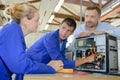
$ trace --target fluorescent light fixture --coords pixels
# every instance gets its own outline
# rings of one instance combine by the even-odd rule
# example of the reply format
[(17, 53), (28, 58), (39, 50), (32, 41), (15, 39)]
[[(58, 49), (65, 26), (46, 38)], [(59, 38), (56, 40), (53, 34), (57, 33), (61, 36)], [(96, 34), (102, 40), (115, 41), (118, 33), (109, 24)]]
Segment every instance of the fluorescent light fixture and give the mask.
[(120, 2), (118, 2), (114, 4), (111, 8), (113, 8), (119, 5), (120, 3)]
[(54, 12), (58, 12), (60, 8), (64, 2), (64, 0), (59, 0), (59, 1), (57, 5), (54, 10)]
[(120, 0), (113, 0), (107, 5), (106, 6), (106, 7), (102, 9), (102, 15), (103, 15), (110, 11), (114, 8), (120, 4)]
[(49, 26), (48, 24), (47, 24), (44, 29), (45, 30), (47, 30)]
[(112, 24), (110, 25), (119, 26), (120, 20), (115, 20), (115, 21), (111, 23)]
[(48, 23), (51, 23), (55, 16), (53, 15), (51, 15), (50, 19), (49, 17)]
[(103, 12), (102, 13), (101, 15), (103, 16), (104, 15), (112, 10), (110, 7), (109, 9)]

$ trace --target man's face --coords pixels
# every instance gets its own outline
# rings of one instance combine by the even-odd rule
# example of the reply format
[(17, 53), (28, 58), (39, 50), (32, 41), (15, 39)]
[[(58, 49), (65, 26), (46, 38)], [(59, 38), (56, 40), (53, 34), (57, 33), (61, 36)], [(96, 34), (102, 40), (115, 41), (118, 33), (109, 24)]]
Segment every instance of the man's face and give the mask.
[(63, 40), (67, 38), (73, 33), (74, 29), (74, 27), (71, 27), (64, 22), (64, 24), (63, 22), (60, 26), (59, 33), (60, 40)]
[(100, 17), (99, 16), (98, 12), (95, 10), (86, 10), (85, 15), (85, 22), (87, 27), (91, 28), (96, 26), (98, 22)]

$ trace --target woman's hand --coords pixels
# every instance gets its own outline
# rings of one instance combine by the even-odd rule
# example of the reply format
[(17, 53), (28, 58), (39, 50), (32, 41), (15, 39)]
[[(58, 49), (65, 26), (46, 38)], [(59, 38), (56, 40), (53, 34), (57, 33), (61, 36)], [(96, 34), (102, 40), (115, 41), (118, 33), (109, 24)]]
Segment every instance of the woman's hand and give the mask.
[(54, 70), (55, 68), (55, 72), (56, 71), (63, 69), (64, 64), (63, 63), (61, 60), (53, 60), (49, 62), (48, 65), (52, 67)]

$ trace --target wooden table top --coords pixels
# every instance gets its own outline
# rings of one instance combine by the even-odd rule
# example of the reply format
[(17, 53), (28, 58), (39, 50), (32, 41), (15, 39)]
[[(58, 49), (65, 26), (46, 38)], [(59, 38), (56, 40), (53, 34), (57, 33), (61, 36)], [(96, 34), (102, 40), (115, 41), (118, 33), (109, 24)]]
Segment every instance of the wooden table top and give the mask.
[(24, 80), (120, 80), (120, 76), (107, 75), (102, 73), (90, 73), (84, 72), (76, 71), (71, 74), (64, 74), (60, 73), (52, 74), (28, 74), (24, 76)]

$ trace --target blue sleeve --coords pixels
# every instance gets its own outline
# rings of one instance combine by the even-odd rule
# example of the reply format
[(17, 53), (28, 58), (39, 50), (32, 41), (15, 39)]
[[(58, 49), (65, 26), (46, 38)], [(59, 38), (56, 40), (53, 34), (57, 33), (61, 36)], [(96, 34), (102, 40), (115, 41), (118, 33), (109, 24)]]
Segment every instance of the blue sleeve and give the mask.
[(53, 37), (48, 38), (47, 36), (44, 41), (44, 43), (43, 41), (45, 48), (46, 46), (47, 51), (50, 56), (52, 60), (62, 60), (64, 64), (64, 68), (75, 68), (75, 62), (70, 60), (67, 60), (65, 54), (63, 50), (63, 54), (61, 51), (60, 53), (59, 42), (58, 40), (57, 42), (58, 39), (52, 36)]
[(8, 35), (4, 35), (4, 36), (0, 41), (0, 50), (1, 48), (0, 54), (5, 63), (11, 72), (19, 74), (29, 73), (33, 74), (48, 73), (55, 73), (55, 71), (52, 67), (48, 66), (45, 64), (35, 62), (28, 58), (25, 51), (24, 46), (25, 48), (25, 43), (23, 43), (24, 39), (23, 41), (21, 40), (25, 38), (21, 38), (20, 34), (16, 31), (17, 32), (13, 31), (8, 32), (10, 33), (5, 33)]

